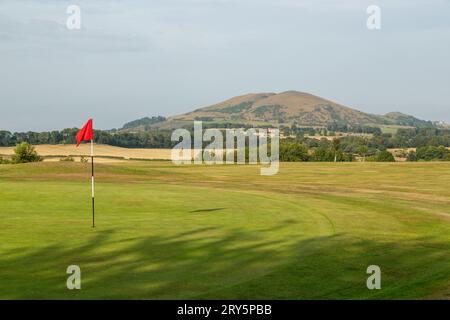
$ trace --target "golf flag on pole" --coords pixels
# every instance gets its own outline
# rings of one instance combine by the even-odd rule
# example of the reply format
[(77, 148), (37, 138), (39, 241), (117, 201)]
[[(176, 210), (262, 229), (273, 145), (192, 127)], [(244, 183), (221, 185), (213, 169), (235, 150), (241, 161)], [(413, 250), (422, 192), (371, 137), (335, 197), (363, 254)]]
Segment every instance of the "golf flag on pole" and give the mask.
[(91, 173), (92, 171), (91, 181), (92, 195), (91, 193), (92, 199), (92, 227), (95, 227), (95, 208), (94, 185), (94, 155), (93, 132), (93, 120), (89, 118), (88, 122), (83, 126), (83, 128), (76, 134), (77, 148), (82, 141), (90, 140), (91, 142)]
[(78, 147), (81, 142), (84, 141), (89, 140), (93, 140), (93, 121), (94, 120), (90, 119), (88, 121), (83, 127), (77, 134), (76, 136), (77, 146)]

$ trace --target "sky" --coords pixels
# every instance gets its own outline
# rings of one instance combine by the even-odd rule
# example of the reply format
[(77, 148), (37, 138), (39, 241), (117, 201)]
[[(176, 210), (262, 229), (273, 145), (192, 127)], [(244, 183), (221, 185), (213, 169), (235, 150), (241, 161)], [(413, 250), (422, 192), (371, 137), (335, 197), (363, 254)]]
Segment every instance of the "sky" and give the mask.
[[(191, 111), (241, 94), (295, 90), (311, 93), (365, 112), (382, 114), (393, 111), (408, 113), (423, 119), (450, 121), (450, 0), (161, 0), (0, 0), (0, 130), (19, 131), (59, 130), (68, 127), (80, 127), (90, 117), (94, 118), (94, 126), (99, 129), (119, 128), (126, 122), (147, 116), (169, 116)], [(369, 16), (366, 11), (369, 5), (377, 5), (381, 10), (381, 30), (368, 30), (366, 23)], [(69, 30), (65, 24), (70, 15), (66, 11), (69, 5), (78, 5), (81, 10), (81, 29)]]

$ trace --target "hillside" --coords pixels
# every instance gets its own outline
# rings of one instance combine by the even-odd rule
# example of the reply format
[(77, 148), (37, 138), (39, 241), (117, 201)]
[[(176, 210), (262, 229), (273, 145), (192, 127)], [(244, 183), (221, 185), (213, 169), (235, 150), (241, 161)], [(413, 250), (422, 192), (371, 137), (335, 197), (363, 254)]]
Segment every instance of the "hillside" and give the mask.
[(410, 115), (408, 115), (398, 112), (392, 112), (385, 115), (385, 117), (397, 122), (398, 125), (417, 127), (429, 127), (433, 126), (432, 122), (418, 119)]
[(121, 129), (122, 130), (134, 129), (137, 130), (145, 130), (149, 128), (153, 125), (157, 123), (159, 123), (164, 121), (167, 119), (164, 117), (158, 116), (156, 117), (146, 117), (125, 123)]
[(384, 116), (365, 113), (342, 105), (332, 101), (307, 93), (295, 91), (288, 91), (280, 93), (261, 93), (238, 96), (210, 106), (197, 109), (191, 112), (169, 118), (165, 121), (157, 123), (152, 127), (167, 128), (179, 127), (190, 124), (195, 120), (200, 120), (210, 124), (259, 125), (277, 125), (284, 124), (288, 125), (296, 123), (301, 126), (324, 126), (334, 123), (353, 125), (365, 125), (380, 126), (387, 125), (406, 126), (427, 127), (432, 126), (431, 122), (420, 120), (408, 115), (397, 113), (390, 113)]

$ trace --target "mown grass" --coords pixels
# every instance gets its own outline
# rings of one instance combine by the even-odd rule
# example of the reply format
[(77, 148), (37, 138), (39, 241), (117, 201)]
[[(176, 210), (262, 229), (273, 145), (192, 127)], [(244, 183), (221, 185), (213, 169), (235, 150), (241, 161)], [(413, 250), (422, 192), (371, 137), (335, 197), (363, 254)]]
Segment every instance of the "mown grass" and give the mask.
[[(445, 163), (344, 163), (340, 164), (306, 163), (281, 164), (279, 175), (259, 176), (259, 166), (175, 166), (167, 162), (133, 162), (97, 166), (96, 214), (97, 228), (91, 229), (89, 164), (73, 163), (46, 163), (0, 166), (0, 299), (48, 299), (115, 298), (138, 299), (218, 299), (387, 299), (450, 298), (450, 165)], [(366, 267), (372, 264), (380, 265), (382, 272), (382, 290), (371, 291), (366, 288)], [(82, 273), (82, 289), (69, 291), (66, 287), (66, 267), (73, 264), (80, 265)]]

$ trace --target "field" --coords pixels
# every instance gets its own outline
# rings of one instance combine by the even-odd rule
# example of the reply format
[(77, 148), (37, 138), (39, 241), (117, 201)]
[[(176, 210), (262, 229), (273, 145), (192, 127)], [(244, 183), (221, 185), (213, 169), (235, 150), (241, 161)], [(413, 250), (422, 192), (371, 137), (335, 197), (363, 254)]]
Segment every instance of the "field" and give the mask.
[[(129, 148), (124, 148), (99, 144), (95, 144), (95, 154), (98, 162), (117, 162), (126, 159), (162, 160), (171, 160), (171, 149), (141, 149), (137, 148), (133, 149)], [(58, 161), (62, 157), (73, 156), (77, 162), (80, 156), (90, 156), (90, 143), (85, 143), (77, 147), (73, 144), (69, 145), (36, 145), (35, 148), (39, 155), (46, 157), (45, 161), (54, 160)], [(8, 157), (14, 153), (14, 147), (0, 147), (0, 156), (4, 156)]]
[[(281, 164), (279, 175), (259, 176), (259, 166), (242, 165), (202, 166), (175, 166), (169, 162), (124, 161), (97, 165), (96, 196), (96, 228), (91, 228), (89, 164), (60, 162), (0, 166), (0, 299), (51, 299), (119, 299), (402, 299), (450, 299), (450, 163), (305, 163)], [(366, 267), (377, 264), (382, 270), (382, 290), (369, 291), (366, 286)], [(66, 287), (66, 268), (70, 265), (80, 265), (83, 289), (70, 291)]]

